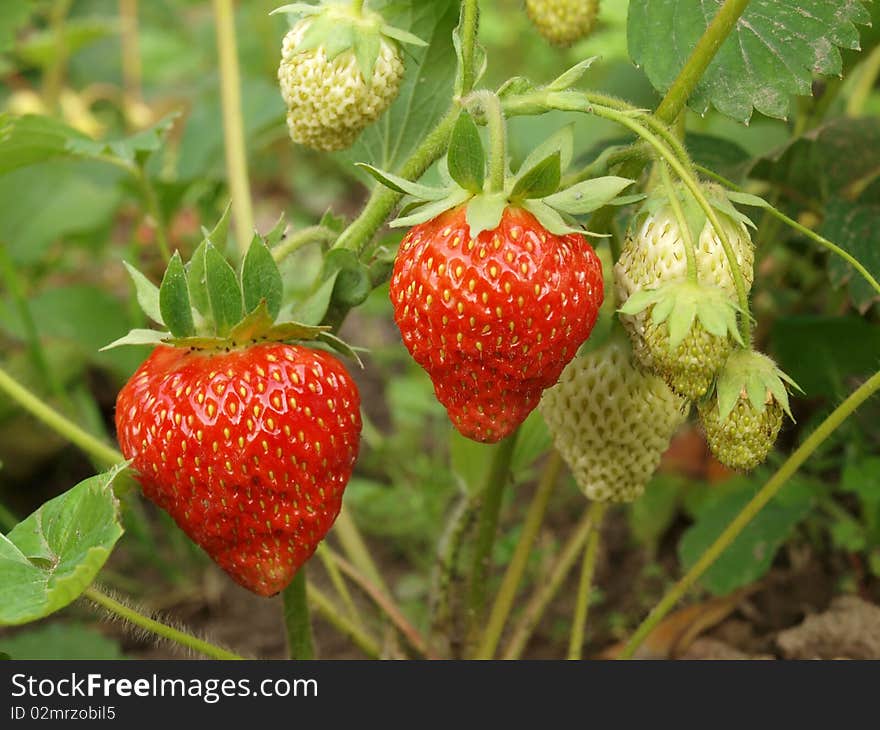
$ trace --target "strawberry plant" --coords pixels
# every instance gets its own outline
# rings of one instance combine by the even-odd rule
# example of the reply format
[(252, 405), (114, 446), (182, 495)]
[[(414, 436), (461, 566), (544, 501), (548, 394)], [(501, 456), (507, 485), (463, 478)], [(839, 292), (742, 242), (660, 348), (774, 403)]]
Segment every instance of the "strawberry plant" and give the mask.
[[(880, 596), (879, 372), (878, 196), (880, 9), (865, 0), (631, 0), (619, 3), (558, 0), (316, 0), (274, 7), (273, 2), (120, 2), (118, 19), (93, 0), (8, 0), (0, 14), (0, 334), (0, 627), (0, 651), (15, 658), (40, 654), (57, 641), (59, 655), (121, 657), (120, 643), (87, 625), (96, 611), (214, 659), (259, 655), (313, 658), (338, 633), (354, 656), (410, 658), (580, 657), (602, 651), (630, 658), (682, 600), (758, 590), (804, 550), (828, 564), (838, 590)], [(233, 596), (250, 616), (283, 616), (284, 630), (266, 652), (158, 619), (162, 592), (206, 603), (205, 595)], [(615, 592), (607, 556), (613, 550), (644, 562)], [(240, 623), (214, 601), (220, 620)]]

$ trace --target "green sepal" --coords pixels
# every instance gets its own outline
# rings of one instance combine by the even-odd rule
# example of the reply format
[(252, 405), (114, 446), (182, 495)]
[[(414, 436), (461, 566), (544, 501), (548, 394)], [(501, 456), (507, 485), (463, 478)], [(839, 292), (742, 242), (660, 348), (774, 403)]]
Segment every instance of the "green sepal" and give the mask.
[(174, 336), (169, 332), (165, 332), (149, 329), (133, 329), (124, 336), (99, 349), (101, 352), (124, 346), (132, 346), (149, 345), (154, 347), (167, 341)]
[(380, 25), (380, 33), (387, 37), (392, 38), (402, 43), (413, 45), (420, 47), (427, 47), (428, 43), (417, 36), (404, 30), (387, 24)]
[(366, 163), (355, 163), (356, 166), (363, 169), (384, 186), (398, 193), (409, 195), (421, 201), (433, 201), (440, 200), (448, 196), (449, 190), (433, 187), (410, 181), (398, 176), (375, 167)]
[(282, 212), (278, 220), (271, 230), (265, 235), (265, 244), (271, 249), (278, 245), (283, 239), (286, 233), (287, 225), (285, 214)]
[(208, 294), (205, 261), (205, 256), (208, 244), (208, 238), (205, 238), (196, 249), (187, 266), (187, 279), (192, 305), (202, 317), (206, 324), (212, 323), (211, 306)]
[(135, 286), (137, 300), (144, 313), (152, 320), (158, 324), (164, 326), (164, 322), (161, 314), (159, 288), (149, 281), (144, 274), (123, 260), (123, 263), (127, 270)]
[(368, 269), (353, 251), (346, 249), (332, 249), (326, 256), (324, 262), (325, 278), (332, 272), (336, 275), (331, 299), (348, 307), (354, 307), (366, 300), (372, 288)]
[(573, 131), (573, 124), (569, 124), (557, 131), (531, 151), (521, 165), (517, 174), (517, 178), (521, 177), (538, 164), (555, 152), (560, 152), (560, 167), (562, 172), (568, 169), (572, 159), (574, 146)]
[(283, 292), (283, 284), (281, 274), (272, 254), (259, 235), (255, 235), (249, 247), (242, 264), (241, 280), (244, 302), (244, 313), (254, 312), (261, 303), (265, 304), (269, 316), (273, 321), (278, 315), (281, 308)]
[(162, 320), (172, 334), (176, 337), (186, 337), (195, 334), (195, 327), (192, 310), (186, 272), (179, 253), (175, 252), (170, 260), (159, 289), (159, 303)]
[(213, 320), (219, 336), (224, 337), (243, 317), (242, 292), (234, 270), (219, 251), (209, 243), (205, 251), (205, 259), (206, 282)]
[(470, 231), (470, 236), (475, 239), (481, 232), (494, 230), (499, 226), (505, 209), (508, 204), (506, 196), (502, 191), (497, 193), (489, 193), (475, 196), (468, 203), (466, 213), (466, 221)]
[[(542, 226), (554, 235), (563, 235), (574, 233), (585, 235), (590, 233), (577, 225), (574, 221), (567, 220), (562, 214), (541, 200), (525, 200), (519, 206), (533, 214)], [(595, 237), (602, 237), (602, 234), (591, 233)]]
[(460, 115), (451, 134), (447, 156), (448, 171), (453, 180), (462, 188), (474, 194), (482, 192), (485, 179), (486, 158), (478, 128), (472, 116), (463, 111)]
[(613, 176), (607, 176), (584, 181), (564, 190), (545, 197), (544, 202), (551, 207), (570, 215), (582, 215), (590, 213), (613, 202), (623, 190), (633, 184), (635, 180)]
[(566, 71), (547, 85), (546, 90), (554, 92), (567, 90), (579, 82), (585, 73), (599, 57), (595, 56), (586, 59), (580, 62)]
[(778, 402), (788, 416), (794, 420), (791, 412), (787, 385), (795, 389), (801, 390), (792, 379), (777, 367), (774, 361), (765, 355), (752, 350), (740, 349), (733, 353), (728, 359), (716, 382), (714, 396), (717, 400), (720, 421), (727, 420), (740, 398), (746, 398), (753, 409), (759, 413), (763, 412), (769, 395)]
[(461, 205), (474, 196), (469, 191), (455, 187), (447, 197), (442, 200), (424, 204), (411, 214), (397, 218), (389, 223), (391, 228), (408, 227), (426, 222), (446, 211)]
[(228, 243), (228, 239), (231, 216), (232, 205), (230, 201), (227, 205), (220, 219), (215, 226), (214, 229), (209, 232), (203, 228), (204, 238), (222, 251), (225, 251)]
[(518, 177), (509, 196), (510, 201), (515, 203), (522, 200), (543, 198), (554, 193), (558, 188), (562, 177), (561, 152), (557, 150), (520, 175)]
[(363, 78), (366, 80), (372, 80), (375, 67), (377, 61), (381, 50), (381, 39), (378, 34), (353, 32), (353, 51)]
[(318, 333), (317, 340), (327, 345), (334, 350), (355, 360), (361, 369), (365, 368), (358, 353), (358, 349), (350, 345), (335, 335), (328, 331)]
[(308, 3), (300, 2), (283, 5), (274, 9), (268, 15), (283, 14), (287, 14), (305, 16), (317, 14), (321, 10), (320, 6), (313, 5)]

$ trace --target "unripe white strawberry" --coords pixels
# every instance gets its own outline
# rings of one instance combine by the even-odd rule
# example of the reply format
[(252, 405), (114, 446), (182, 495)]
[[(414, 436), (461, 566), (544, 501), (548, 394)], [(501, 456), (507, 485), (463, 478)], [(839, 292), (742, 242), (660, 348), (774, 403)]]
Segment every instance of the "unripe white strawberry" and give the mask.
[(541, 35), (553, 45), (567, 46), (589, 35), (595, 26), (599, 8), (599, 0), (526, 0), (526, 9), (529, 17)]
[(632, 365), (630, 344), (622, 333), (617, 333), (602, 347), (572, 361), (563, 372), (558, 384), (544, 393), (540, 406), (557, 448), (586, 496), (592, 500), (614, 502), (629, 502), (640, 496), (657, 467), (674, 433), (687, 417), (688, 402), (675, 395), (659, 377), (645, 373)]
[[(646, 206), (646, 211), (637, 228), (630, 232), (620, 257), (614, 268), (615, 286), (619, 304), (624, 305), (635, 292), (652, 290), (687, 278), (687, 260), (683, 236), (672, 208), (668, 202), (664, 204), (651, 200)], [(706, 220), (694, 245), (698, 284), (725, 291), (733, 302), (737, 298), (733, 274), (720, 240), (710, 222)], [(733, 250), (747, 290), (751, 288), (754, 277), (754, 249), (744, 217), (736, 212), (727, 200), (722, 189), (713, 185), (706, 185), (705, 190), (710, 202), (717, 203), (716, 212), (723, 230)], [(646, 369), (656, 369), (657, 364), (646, 341), (650, 327), (650, 310), (644, 310), (620, 318), (631, 337), (637, 362)], [(691, 349), (698, 352), (701, 348), (693, 341)]]

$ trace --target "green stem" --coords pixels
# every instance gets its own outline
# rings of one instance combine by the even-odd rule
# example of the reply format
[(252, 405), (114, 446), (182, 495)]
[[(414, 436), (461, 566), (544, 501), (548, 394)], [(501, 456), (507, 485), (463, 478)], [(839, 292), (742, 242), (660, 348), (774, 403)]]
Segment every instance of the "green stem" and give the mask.
[(34, 394), (24, 387), (0, 367), (0, 389), (27, 411), (98, 461), (108, 466), (114, 465), (124, 461), (123, 455), (98, 439), (44, 403)]
[(93, 587), (89, 587), (83, 593), (84, 597), (126, 621), (158, 636), (176, 643), (214, 659), (227, 660), (240, 660), (244, 657), (143, 615)]
[(470, 575), (468, 608), (470, 620), (471, 637), (475, 634), (482, 616), (487, 594), (487, 578), (497, 531), (504, 491), (510, 476), (510, 467), (518, 434), (518, 430), (497, 444), (482, 495), (482, 505), (479, 518)]
[(348, 510), (343, 507), (334, 525), (334, 533), (339, 540), (345, 553), (356, 568), (384, 594), (390, 597), (391, 593), (372, 557), (370, 551)]
[(337, 611), (330, 599), (311, 583), (308, 583), (307, 588), (308, 598), (314, 609), (329, 623), (341, 633), (347, 636), (371, 659), (379, 659), (381, 652), (379, 644), (361, 628)]
[(687, 278), (692, 283), (697, 283), (698, 275), (694, 243), (691, 232), (683, 211), (676, 191), (673, 187), (667, 164), (661, 162), (660, 165), (663, 182), (668, 199), (681, 232), (687, 263)]
[(321, 226), (312, 226), (294, 232), (286, 238), (276, 247), (272, 251), (275, 261), (279, 263), (306, 245), (314, 243), (318, 243), (324, 245), (329, 245), (336, 239), (337, 234), (328, 228)]
[(492, 607), (487, 625), (475, 659), (489, 660), (494, 657), (503, 630), (524, 575), (532, 549), (545, 515), (550, 497), (555, 487), (562, 464), (562, 459), (558, 451), (553, 450), (546, 465), (540, 482), (531, 501), (515, 551), (506, 571)]
[(831, 413), (786, 461), (724, 530), (710, 547), (705, 551), (691, 568), (669, 591), (654, 608), (633, 634), (619, 657), (623, 659), (631, 658), (646, 638), (704, 573), (724, 552), (763, 508), (798, 470), (801, 466), (858, 407), (880, 389), (880, 372), (878, 372), (855, 391)]
[(586, 542), (596, 523), (596, 514), (604, 510), (602, 503), (594, 502), (586, 511), (561, 551), (549, 579), (542, 583), (531, 597), (514, 629), (512, 636), (502, 656), (506, 660), (520, 659), (540, 619), (570, 573), (578, 556), (582, 554)]
[(139, 36), (138, 9), (138, 0), (119, 0), (120, 38), (123, 87), (124, 98), (128, 104), (139, 103), (142, 98), (142, 69)]
[(873, 90), (880, 72), (880, 46), (876, 46), (860, 65), (856, 81), (847, 103), (846, 110), (846, 115), (850, 117), (857, 117), (861, 115), (865, 105)]
[[(849, 263), (871, 286), (880, 295), (880, 282), (854, 257), (842, 248), (778, 210), (771, 205), (763, 209), (766, 213), (801, 233)], [(705, 167), (697, 166), (699, 171), (735, 191), (743, 192), (741, 187)]]
[(597, 509), (594, 526), (587, 541), (578, 588), (574, 620), (571, 631), (568, 656), (568, 660), (580, 660), (582, 656), (582, 650), (587, 619), (592, 591), (593, 577), (595, 570), (601, 534), (600, 528), (607, 504), (602, 503), (601, 509)]
[(689, 98), (722, 45), (734, 28), (737, 22), (749, 4), (749, 0), (726, 0), (700, 38), (687, 61), (668, 91), (656, 111), (656, 116), (665, 123), (672, 124), (684, 108)]
[(308, 591), (306, 577), (305, 566), (302, 566), (282, 593), (284, 612), (284, 619), (290, 658), (297, 660), (309, 660), (314, 659), (314, 651), (308, 601)]
[(55, 0), (49, 15), (49, 29), (54, 39), (53, 48), (53, 59), (45, 73), (43, 87), (43, 94), (46, 104), (52, 112), (56, 110), (63, 85), (69, 52), (64, 31), (65, 21), (72, 4), (72, 0)]
[(501, 103), (497, 95), (487, 90), (480, 90), (471, 94), (466, 101), (467, 105), (474, 104), (478, 105), (486, 118), (489, 138), (489, 192), (500, 192), (504, 191), (507, 149), (507, 140), (505, 119)]
[(462, 63), (461, 75), (462, 81), (462, 96), (468, 95), (473, 88), (476, 74), (475, 61), (475, 55), (476, 43), (479, 25), (479, 9), (478, 0), (464, 0), (462, 6), (461, 23)]
[(236, 42), (234, 13), (232, 0), (214, 0), (214, 11), (220, 72), (221, 98), (227, 171), (234, 215), (237, 241), (242, 255), (247, 251), (254, 233), (254, 221), (248, 169), (241, 99), (239, 62)]
[(358, 626), (363, 627), (359, 613), (332, 553), (328, 548), (325, 542), (321, 542), (318, 547), (316, 552), (324, 567), (336, 591), (343, 603), (347, 613)]

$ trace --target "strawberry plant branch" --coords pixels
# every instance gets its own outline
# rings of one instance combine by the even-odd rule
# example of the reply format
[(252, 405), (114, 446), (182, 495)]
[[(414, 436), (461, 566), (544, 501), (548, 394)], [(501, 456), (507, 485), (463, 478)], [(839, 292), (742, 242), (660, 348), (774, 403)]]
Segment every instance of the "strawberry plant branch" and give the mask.
[(318, 546), (316, 553), (321, 561), (333, 585), (336, 592), (342, 601), (348, 617), (361, 628), (363, 628), (362, 620), (345, 581), (331, 553), (328, 549), (325, 542), (321, 542)]
[(749, 0), (726, 0), (695, 46), (691, 54), (656, 110), (656, 114), (659, 119), (670, 124), (675, 121), (720, 48), (734, 28), (749, 4)]
[(308, 602), (305, 566), (301, 566), (290, 583), (282, 592), (284, 611), (284, 619), (290, 658), (296, 660), (310, 660), (315, 659)]
[(343, 506), (333, 527), (333, 532), (339, 540), (345, 553), (354, 565), (367, 578), (386, 596), (390, 596), (390, 591), (375, 563), (369, 550), (356, 524), (347, 509)]
[(596, 503), (602, 507), (597, 507), (594, 526), (588, 538), (583, 560), (579, 582), (573, 623), (571, 631), (568, 655), (568, 660), (581, 660), (585, 629), (587, 620), (592, 592), (593, 578), (598, 553), (601, 534), (600, 528), (608, 503)]
[(477, 533), (471, 565), (468, 601), (469, 633), (472, 640), (476, 639), (487, 595), (487, 581), (497, 530), (504, 492), (510, 477), (510, 467), (519, 431), (518, 429), (496, 446), (482, 494), (482, 503), (477, 528)]
[(550, 577), (540, 585), (530, 598), (515, 628), (502, 656), (506, 660), (519, 659), (547, 607), (556, 595), (571, 571), (578, 557), (583, 551), (587, 540), (596, 523), (596, 515), (605, 509), (599, 502), (593, 502), (586, 511), (560, 552)]
[(171, 641), (214, 659), (227, 660), (240, 660), (244, 657), (155, 620), (142, 614), (109, 596), (94, 587), (89, 587), (84, 591), (83, 596), (107, 611), (132, 624), (160, 637)]
[(473, 93), (462, 102), (467, 107), (477, 107), (482, 114), (486, 118), (489, 140), (488, 171), (489, 169), (488, 192), (496, 193), (503, 191), (507, 164), (507, 140), (505, 120), (500, 100), (497, 95), (488, 90), (480, 90)]
[(476, 42), (479, 26), (479, 5), (477, 0), (463, 0), (462, 7), (462, 27), (461, 31), (462, 53), (462, 68), (461, 72), (462, 84), (462, 96), (470, 93), (475, 82), (476, 74), (476, 67), (475, 56)]
[(330, 599), (311, 583), (307, 583), (307, 590), (309, 601), (316, 612), (342, 634), (348, 636), (352, 641), (359, 648), (371, 659), (379, 659), (381, 652), (379, 644), (367, 633), (341, 613), (337, 611)]
[(43, 82), (43, 97), (48, 108), (53, 110), (57, 108), (60, 95), (63, 86), (69, 51), (64, 30), (65, 22), (73, 0), (55, 0), (50, 10), (48, 19), (50, 32), (53, 37), (52, 48), (52, 60), (46, 71)]
[(684, 596), (688, 591), (736, 539), (742, 531), (780, 490), (802, 465), (853, 412), (880, 389), (880, 371), (865, 382), (834, 410), (804, 442), (800, 445), (722, 532), (711, 546), (707, 548), (696, 562), (657, 604), (631, 637), (620, 655), (620, 659), (631, 659), (645, 639)]
[(0, 391), (5, 392), (12, 400), (52, 429), (101, 463), (110, 466), (125, 461), (123, 455), (44, 403), (41, 399), (19, 383), (0, 367)]
[[(817, 233), (781, 212), (774, 205), (769, 205), (763, 208), (766, 213), (812, 240), (847, 262), (870, 284), (872, 288), (880, 294), (880, 283), (865, 267), (860, 261), (839, 246)], [(732, 190), (739, 192), (744, 192), (742, 187), (707, 168), (697, 165), (697, 170), (703, 174), (716, 180)]]
[(275, 260), (279, 263), (305, 245), (317, 243), (323, 246), (331, 244), (336, 240), (337, 234), (330, 229), (320, 225), (316, 225), (293, 232), (271, 251)]
[(233, 208), (237, 243), (243, 256), (253, 238), (254, 222), (247, 159), (241, 99), (240, 76), (235, 30), (234, 10), (232, 0), (214, 0), (214, 12), (220, 72), (220, 86), (227, 171)]
[[(120, 38), (123, 87), (123, 99), (127, 105), (139, 104), (142, 99), (141, 89), (142, 83), (142, 69), (139, 40), (138, 7), (138, 0), (119, 0)], [(130, 121), (130, 115), (126, 114)]]
[(494, 658), (495, 653), (527, 566), (530, 555), (545, 515), (549, 500), (558, 480), (559, 473), (563, 462), (559, 452), (554, 449), (550, 455), (527, 512), (516, 548), (504, 575), (490, 612), (488, 622), (475, 658), (486, 660)]

